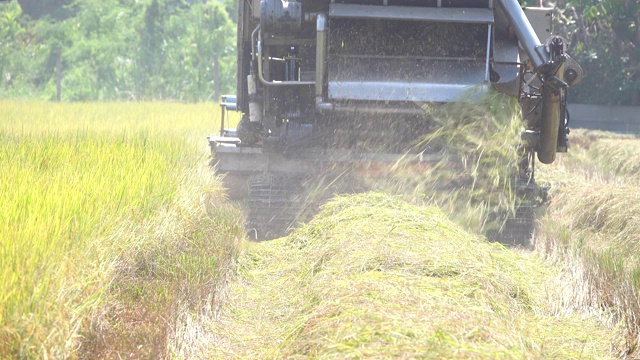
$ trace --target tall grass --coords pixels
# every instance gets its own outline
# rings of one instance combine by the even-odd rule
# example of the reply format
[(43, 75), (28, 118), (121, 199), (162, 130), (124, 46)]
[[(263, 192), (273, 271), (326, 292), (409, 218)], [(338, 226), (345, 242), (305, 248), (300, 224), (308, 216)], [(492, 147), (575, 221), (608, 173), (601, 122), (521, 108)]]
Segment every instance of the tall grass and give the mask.
[(576, 131), (576, 145), (567, 156), (560, 159), (556, 168), (544, 170), (541, 177), (551, 186), (553, 198), (548, 213), (538, 226), (536, 247), (550, 257), (565, 264), (573, 280), (567, 303), (571, 306), (584, 307), (607, 314), (612, 325), (620, 328), (626, 334), (627, 346), (622, 355), (635, 357), (640, 339), (640, 269), (638, 254), (640, 250), (640, 184), (637, 177), (640, 161), (640, 140), (631, 136), (583, 131)]
[[(180, 253), (157, 252), (143, 262), (139, 261), (142, 254), (148, 254), (163, 241), (173, 240), (173, 245), (167, 247), (177, 250), (179, 241), (202, 251), (193, 237), (212, 232), (188, 227), (179, 231), (176, 227), (205, 221), (213, 209), (209, 203), (222, 200), (222, 188), (211, 173), (196, 170), (207, 163), (206, 135), (217, 127), (215, 121), (218, 110), (212, 105), (152, 104), (113, 103), (109, 104), (58, 104), (27, 102), (3, 102), (0, 106), (0, 308), (0, 354), (4, 357), (67, 357), (77, 353), (81, 343), (80, 335), (91, 338), (91, 322), (105, 306), (113, 306), (116, 302), (127, 305), (122, 299), (123, 279), (129, 273), (159, 274), (160, 270), (126, 269), (134, 264), (163, 265), (163, 272), (188, 278), (205, 269), (216, 270), (216, 259), (202, 259), (200, 254), (185, 251), (195, 259), (180, 258)], [(240, 236), (240, 225), (229, 215), (230, 219), (224, 224), (210, 222), (205, 229), (215, 229), (228, 231), (217, 239)], [(125, 290), (136, 292), (142, 286), (139, 282)], [(174, 261), (161, 263), (169, 254)], [(195, 266), (180, 271), (182, 266)]]

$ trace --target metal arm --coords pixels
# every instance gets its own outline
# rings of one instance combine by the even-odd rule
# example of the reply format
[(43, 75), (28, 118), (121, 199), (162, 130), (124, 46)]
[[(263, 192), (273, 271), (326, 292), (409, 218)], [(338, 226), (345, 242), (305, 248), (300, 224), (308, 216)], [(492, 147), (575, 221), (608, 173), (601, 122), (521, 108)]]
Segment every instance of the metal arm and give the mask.
[(579, 65), (564, 52), (565, 46), (564, 39), (554, 35), (543, 46), (517, 0), (498, 0), (536, 72), (543, 83), (541, 90), (542, 94), (542, 115), (537, 128), (539, 132), (539, 142), (536, 149), (539, 159), (542, 163), (549, 164), (555, 160), (558, 149), (566, 147), (568, 128), (565, 123), (566, 117), (566, 92), (568, 87), (578, 84), (582, 77), (582, 70)]
[(547, 64), (550, 60), (549, 55), (544, 48), (534, 30), (517, 0), (498, 0), (498, 1), (504, 10), (506, 15), (525, 51), (529, 57), (534, 67), (537, 69)]

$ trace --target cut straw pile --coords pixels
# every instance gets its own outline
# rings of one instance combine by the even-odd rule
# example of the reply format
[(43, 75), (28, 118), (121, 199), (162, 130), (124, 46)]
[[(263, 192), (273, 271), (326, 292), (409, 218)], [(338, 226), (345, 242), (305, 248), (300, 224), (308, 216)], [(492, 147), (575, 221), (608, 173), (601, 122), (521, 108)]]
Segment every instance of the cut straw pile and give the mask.
[(640, 182), (637, 175), (640, 170), (640, 140), (630, 136), (582, 131), (575, 136), (578, 145), (552, 169), (546, 169), (542, 177), (552, 185), (553, 200), (547, 215), (538, 228), (537, 248), (565, 265), (573, 277), (572, 293), (567, 303), (573, 306), (582, 306), (609, 314), (611, 325), (620, 327), (628, 339), (623, 355), (636, 354), (640, 333), (640, 232)]
[[(521, 136), (524, 126), (516, 99), (499, 93), (490, 93), (478, 102), (468, 103), (460, 102), (436, 105), (422, 104), (423, 120), (431, 125), (428, 133), (422, 136), (414, 151), (421, 151), (428, 157), (433, 155), (441, 160), (419, 164), (399, 162), (382, 169), (377, 162), (367, 169), (365, 164), (359, 164), (358, 174), (363, 180), (361, 187), (399, 195), (413, 204), (436, 204), (455, 222), (476, 233), (497, 233), (503, 226), (507, 218), (513, 215), (517, 206), (523, 199), (516, 196), (516, 184), (518, 172), (518, 164), (522, 157)], [(527, 243), (529, 239), (504, 239), (511, 243)]]
[[(507, 218), (515, 212), (515, 208), (521, 200), (516, 197), (516, 183), (518, 171), (518, 162), (522, 159), (521, 136), (524, 126), (519, 107), (515, 99), (500, 93), (490, 93), (477, 103), (451, 103), (438, 107), (423, 106), (424, 111), (437, 123), (436, 130), (424, 139), (425, 144), (443, 149), (446, 158), (431, 172), (422, 176), (425, 194), (441, 207), (452, 219), (466, 228), (478, 233), (487, 233), (501, 229)], [(448, 189), (442, 190), (443, 184), (448, 184)], [(452, 168), (446, 164), (460, 164)]]
[(237, 277), (229, 284), (228, 298), (213, 329), (216, 339), (206, 358), (440, 358), (529, 359), (608, 358), (613, 338), (611, 332), (583, 314), (558, 311), (553, 304), (558, 288), (563, 287), (556, 269), (535, 258), (517, 253), (465, 232), (434, 207), (417, 207), (379, 192), (337, 198), (328, 203), (314, 220), (288, 237), (267, 243), (253, 243), (240, 257)]

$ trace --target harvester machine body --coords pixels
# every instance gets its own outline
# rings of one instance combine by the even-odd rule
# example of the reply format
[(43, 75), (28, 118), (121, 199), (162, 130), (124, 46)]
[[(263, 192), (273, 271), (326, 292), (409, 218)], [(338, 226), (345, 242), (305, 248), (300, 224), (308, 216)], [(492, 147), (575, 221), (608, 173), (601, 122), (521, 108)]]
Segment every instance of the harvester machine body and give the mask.
[(568, 120), (565, 95), (567, 88), (581, 82), (581, 67), (566, 54), (566, 43), (562, 38), (550, 35), (552, 8), (524, 8), (515, 0), (239, 0), (237, 43), (237, 93), (233, 103), (226, 101), (226, 106), (244, 114), (234, 134), (222, 128), (220, 136), (209, 137), (219, 170), (226, 172), (252, 174), (272, 172), (288, 174), (303, 173), (323, 162), (391, 161), (400, 157), (415, 162), (431, 161), (434, 154), (418, 153), (407, 157), (405, 144), (415, 144), (415, 137), (425, 133), (432, 125), (424, 115), (423, 104), (476, 101), (492, 89), (519, 98), (526, 120), (523, 146), (532, 159), (535, 152), (542, 163), (553, 163), (557, 152), (567, 150)]

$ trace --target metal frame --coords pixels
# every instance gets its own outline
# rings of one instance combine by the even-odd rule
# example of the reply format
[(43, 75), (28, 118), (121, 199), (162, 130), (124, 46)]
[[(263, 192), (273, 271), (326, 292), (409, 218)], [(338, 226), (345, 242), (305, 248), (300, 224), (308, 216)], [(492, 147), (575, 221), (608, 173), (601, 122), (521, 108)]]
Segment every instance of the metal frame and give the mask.
[[(266, 86), (287, 86), (294, 85), (311, 86), (316, 84), (316, 81), (272, 81), (268, 80), (264, 77), (263, 68), (263, 52), (262, 33), (259, 24), (252, 34), (252, 45), (253, 51), (257, 52), (258, 77), (261, 83)], [(257, 45), (254, 40), (257, 32)]]
[(518, 1), (510, 0), (497, 0), (502, 7), (519, 40), (532, 63), (535, 69), (540, 68), (549, 62), (550, 58), (532, 26), (526, 16)]
[(329, 9), (329, 17), (336, 18), (380, 19), (409, 20), (421, 21), (442, 22), (481, 23), (494, 23), (493, 11), (491, 9), (469, 8), (444, 8), (440, 7), (436, 8), (418, 7), (390, 6), (342, 4), (332, 3)]
[(331, 81), (329, 84), (329, 98), (337, 100), (386, 101), (443, 102), (460, 101), (470, 100), (469, 101), (478, 100), (478, 95), (489, 90), (489, 84), (451, 84), (429, 83), (383, 82), (368, 82), (366, 83), (354, 81)]
[[(391, 101), (410, 101), (443, 102), (466, 100), (473, 101), (477, 100), (479, 93), (488, 91), (490, 80), (490, 57), (492, 42), (492, 33), (494, 20), (493, 2), (489, 1), (489, 8), (484, 9), (474, 8), (432, 8), (368, 5), (360, 5), (331, 3), (327, 19), (318, 20), (316, 79), (316, 107), (321, 110), (337, 110), (338, 106), (331, 103), (326, 102), (327, 97), (333, 100)], [(457, 83), (453, 84), (385, 81), (373, 82), (355, 80), (349, 81), (327, 81), (325, 58), (327, 43), (328, 18), (346, 19), (350, 18), (367, 19), (388, 19), (406, 21), (467, 23), (476, 24), (487, 24), (487, 42), (484, 59), (484, 74), (482, 82)], [(461, 58), (436, 58), (424, 57), (424, 60), (443, 60), (464, 61), (481, 59)], [(325, 92), (325, 81), (327, 88)]]

